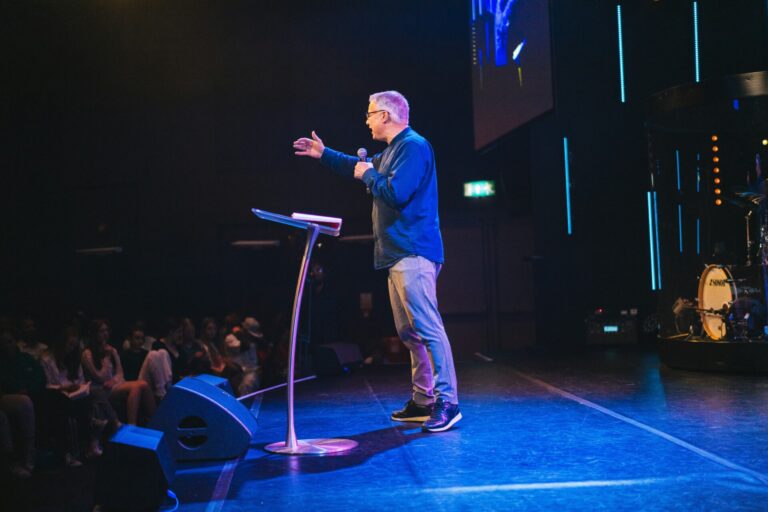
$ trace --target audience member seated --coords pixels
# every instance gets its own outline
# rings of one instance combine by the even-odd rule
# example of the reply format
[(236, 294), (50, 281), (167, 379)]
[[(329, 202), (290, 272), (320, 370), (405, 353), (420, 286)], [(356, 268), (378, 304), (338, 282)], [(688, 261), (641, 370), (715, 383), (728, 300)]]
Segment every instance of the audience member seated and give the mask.
[(228, 379), (235, 390), (238, 384), (241, 380), (242, 370), (239, 366), (224, 356), (219, 348), (218, 337), (219, 333), (216, 321), (211, 317), (205, 317), (201, 324), (201, 334), (200, 341), (206, 353), (207, 358), (210, 362), (210, 372), (215, 375)]
[(127, 339), (129, 344), (128, 348), (123, 348), (121, 355), (121, 360), (123, 367), (125, 379), (129, 381), (134, 380), (138, 380), (140, 372), (149, 351), (144, 348), (145, 344), (145, 334), (142, 327), (137, 325), (132, 328)]
[(218, 341), (218, 347), (222, 352), (226, 352), (227, 346), (225, 342), (227, 336), (231, 334), (235, 334), (241, 330), (240, 323), (240, 316), (236, 313), (228, 313), (224, 318), (224, 321), (222, 327), (219, 332)]
[(92, 331), (86, 348), (83, 352), (82, 358), (83, 366), (92, 381), (92, 388), (102, 388), (109, 392), (110, 401), (125, 401), (126, 419), (128, 424), (138, 425), (140, 412), (144, 413), (145, 419), (151, 417), (157, 405), (148, 382), (142, 380), (130, 381), (125, 380), (120, 358), (115, 348), (108, 343), (110, 332), (109, 324), (104, 320), (95, 320), (92, 324)]
[(181, 323), (174, 318), (167, 318), (165, 324), (165, 335), (159, 338), (152, 346), (153, 351), (165, 351), (169, 356), (171, 364), (172, 374), (172, 382), (174, 383), (178, 381), (182, 372), (182, 365), (180, 355), (179, 347), (182, 337), (182, 330)]
[[(24, 402), (13, 398), (10, 409), (2, 408), (8, 417), (23, 415), (26, 422), (24, 436), (30, 435), (45, 446), (51, 446), (57, 455), (71, 466), (80, 464), (71, 456), (72, 445), (68, 436), (69, 419), (65, 404), (66, 398), (58, 392), (46, 389), (45, 374), (39, 361), (27, 353), (19, 350), (13, 332), (0, 333), (0, 393), (5, 403), (7, 396), (18, 395), (25, 395), (31, 400), (33, 407), (31, 416), (34, 427), (29, 428), (29, 412), (25, 410)], [(30, 471), (34, 466), (34, 450), (26, 447), (27, 455), (32, 458), (26, 460), (21, 468), (15, 468), (21, 477), (27, 476), (23, 469)], [(32, 447), (37, 443), (33, 442)]]
[(210, 363), (210, 372), (216, 375), (223, 376), (227, 370), (227, 364), (218, 347), (218, 327), (215, 319), (211, 317), (205, 317), (201, 323), (201, 333), (200, 342)]
[(196, 336), (196, 329), (193, 321), (189, 318), (183, 318), (181, 322), (181, 341), (179, 345), (179, 357), (180, 361), (179, 368), (180, 377), (205, 373), (209, 373), (211, 369), (211, 363), (207, 353), (202, 343)]
[(25, 479), (30, 477), (35, 465), (35, 413), (32, 400), (28, 396), (21, 394), (6, 394), (0, 390), (0, 450), (2, 454), (1, 466), (9, 468), (13, 477)]
[(147, 354), (139, 373), (139, 380), (147, 382), (155, 398), (156, 403), (159, 403), (166, 395), (173, 383), (173, 375), (171, 358), (168, 351), (162, 349), (158, 350), (154, 349)]
[(5, 459), (3, 463), (9, 467), (12, 475), (17, 478), (29, 478), (35, 468), (35, 410), (31, 397), (14, 391), (18, 386), (18, 379), (14, 377), (17, 366), (25, 367), (31, 370), (30, 374), (36, 374), (34, 369), (35, 363), (33, 358), (27, 354), (20, 359), (25, 360), (21, 365), (12, 364), (18, 353), (15, 336), (9, 331), (5, 330), (0, 333), (0, 412), (2, 416), (0, 423), (2, 442), (2, 449)]
[[(121, 351), (126, 351), (130, 349), (131, 345), (131, 335), (133, 334), (133, 330), (140, 330), (144, 335), (142, 348), (148, 352), (152, 350), (152, 346), (158, 340), (150, 335), (148, 333), (145, 322), (141, 320), (137, 320), (133, 325), (132, 330), (128, 334), (129, 336), (122, 342)], [(123, 360), (124, 368), (125, 366), (125, 361)]]
[(69, 327), (64, 330), (64, 335), (55, 341), (52, 350), (43, 354), (41, 361), (46, 376), (47, 388), (58, 392), (60, 396), (55, 401), (57, 413), (68, 420), (65, 427), (69, 429), (70, 435), (66, 437), (65, 456), (66, 465), (78, 466), (77, 456), (80, 452), (79, 441), (85, 441), (88, 445), (86, 456), (91, 457), (101, 455), (100, 438), (105, 426), (111, 422), (111, 430), (117, 429), (117, 417), (103, 390), (96, 390), (92, 392), (90, 383), (85, 380), (81, 362), (82, 358), (79, 330), (73, 327)]
[(11, 469), (11, 465), (14, 458), (14, 452), (13, 437), (10, 424), (8, 417), (0, 406), (0, 473), (4, 476), (7, 471)]
[(258, 321), (253, 317), (246, 317), (243, 321), (240, 328), (225, 338), (225, 344), (227, 348), (227, 354), (242, 370), (242, 375), (236, 388), (238, 396), (248, 394), (258, 389), (260, 369), (259, 362), (259, 341), (263, 341), (263, 334)]
[(32, 356), (38, 361), (42, 355), (48, 348), (48, 346), (40, 341), (38, 328), (34, 319), (30, 317), (27, 317), (22, 320), (17, 343), (19, 350)]

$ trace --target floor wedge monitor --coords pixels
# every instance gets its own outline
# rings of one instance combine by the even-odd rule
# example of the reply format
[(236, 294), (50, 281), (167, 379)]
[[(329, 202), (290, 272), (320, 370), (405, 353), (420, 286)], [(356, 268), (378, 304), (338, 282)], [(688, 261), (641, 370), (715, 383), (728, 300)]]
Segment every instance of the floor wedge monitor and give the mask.
[(161, 403), (150, 423), (150, 427), (165, 432), (174, 457), (176, 461), (231, 459), (239, 456), (247, 451), (253, 434), (258, 426), (251, 412), (231, 394), (226, 391), (225, 380), (210, 376), (203, 378), (189, 377), (182, 380), (172, 387)]
[(96, 473), (95, 499), (103, 511), (115, 511), (156, 510), (166, 501), (167, 491), (173, 480), (176, 466), (165, 434), (160, 431), (128, 425), (124, 425), (114, 434), (106, 445)]

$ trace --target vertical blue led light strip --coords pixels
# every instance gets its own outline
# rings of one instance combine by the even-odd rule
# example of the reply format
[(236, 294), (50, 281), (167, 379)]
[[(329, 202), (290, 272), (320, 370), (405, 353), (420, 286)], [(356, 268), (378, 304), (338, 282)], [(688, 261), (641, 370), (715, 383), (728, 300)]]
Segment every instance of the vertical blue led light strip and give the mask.
[(698, 217), (696, 220), (696, 254), (699, 255), (700, 253), (700, 220)]
[(654, 226), (655, 234), (656, 263), (657, 273), (657, 288), (659, 291), (662, 287), (662, 271), (660, 255), (659, 223), (658, 220), (658, 204), (656, 191), (653, 191)]
[(679, 250), (682, 255), (683, 252), (683, 234), (682, 211), (682, 205), (678, 203), (678, 214), (679, 236)]
[(700, 153), (696, 153), (696, 162), (697, 160), (696, 168), (697, 172), (696, 177), (696, 192), (699, 193), (700, 191), (701, 178), (700, 159)]
[(565, 184), (566, 207), (567, 225), (567, 231), (568, 235), (572, 235), (571, 199), (570, 186), (569, 160), (568, 143), (568, 137), (563, 137), (563, 149)]
[[(683, 233), (682, 210), (682, 205), (678, 203), (678, 220), (679, 242), (679, 250), (682, 255), (683, 252)], [(677, 182), (677, 188), (678, 192), (681, 192), (681, 183), (680, 160), (680, 153), (677, 148), (675, 151), (676, 174)]]
[(652, 196), (652, 192), (648, 190), (647, 195), (648, 221), (649, 233), (650, 269), (651, 267), (651, 290), (657, 290), (656, 281), (656, 264), (655, 245), (654, 226), (653, 217)]
[[(701, 190), (700, 186), (701, 184), (701, 170), (700, 165), (701, 157), (700, 153), (696, 153), (696, 189), (697, 195)], [(701, 244), (701, 221), (700, 217), (696, 217), (696, 254), (700, 256)]]
[(694, 53), (695, 75), (695, 80), (697, 83), (700, 82), (699, 49), (699, 31), (698, 8), (698, 4), (697, 0), (692, 2), (693, 8), (694, 42)]
[(619, 66), (619, 80), (621, 100), (622, 103), (626, 103), (625, 86), (624, 68), (623, 45), (623, 33), (622, 20), (621, 5), (617, 5), (617, 30), (618, 44)]
[(474, 22), (476, 18), (476, 13), (475, 0), (471, 0), (472, 14), (472, 21)]

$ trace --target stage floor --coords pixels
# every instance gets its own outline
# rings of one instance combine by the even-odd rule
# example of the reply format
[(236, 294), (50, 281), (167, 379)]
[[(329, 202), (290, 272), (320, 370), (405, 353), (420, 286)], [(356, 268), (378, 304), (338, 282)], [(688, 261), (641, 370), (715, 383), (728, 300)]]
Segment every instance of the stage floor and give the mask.
[[(458, 365), (461, 405), (464, 418), (453, 430), (438, 434), (422, 434), (418, 425), (391, 422), (388, 415), (408, 398), (408, 366), (386, 366), (360, 370), (351, 375), (314, 380), (297, 385), (296, 428), (299, 438), (341, 437), (357, 440), (360, 446), (348, 454), (322, 457), (282, 456), (264, 452), (264, 445), (285, 439), (285, 392), (270, 392), (252, 407), (259, 426), (249, 452), (237, 461), (180, 464), (172, 488), (179, 497), (181, 512), (392, 510), (396, 511), (517, 510), (768, 510), (768, 379), (764, 376), (690, 372), (662, 367), (655, 353), (632, 348), (601, 349), (574, 356), (518, 356), (508, 361), (463, 363)], [(93, 482), (97, 466), (89, 461), (83, 468), (38, 470), (31, 480), (0, 485), (0, 510), (90, 512), (93, 508)]]
[(604, 350), (574, 357), (528, 357), (502, 362), (460, 364), (459, 377), (461, 406), (464, 417), (453, 430), (438, 434), (423, 434), (418, 425), (391, 422), (388, 415), (408, 398), (409, 369), (405, 366), (379, 367), (336, 378), (317, 380), (297, 385), (296, 430), (299, 438), (341, 437), (358, 441), (358, 449), (343, 455), (319, 457), (273, 455), (262, 450), (267, 443), (285, 440), (285, 393), (273, 391), (254, 407), (259, 426), (251, 449), (242, 459), (225, 463), (181, 464), (173, 485), (183, 512), (273, 510), (421, 510), (768, 510), (768, 379), (758, 376), (686, 372), (660, 367), (656, 354), (633, 350)]

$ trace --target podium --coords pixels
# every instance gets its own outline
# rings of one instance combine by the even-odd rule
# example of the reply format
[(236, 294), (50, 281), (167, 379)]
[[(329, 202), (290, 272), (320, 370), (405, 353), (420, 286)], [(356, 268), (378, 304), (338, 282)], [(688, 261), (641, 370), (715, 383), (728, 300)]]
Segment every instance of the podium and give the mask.
[(323, 224), (323, 220), (334, 220), (317, 216), (304, 215), (299, 218), (286, 216), (253, 208), (252, 212), (261, 219), (290, 226), (307, 231), (307, 236), (305, 249), (299, 272), (292, 313), (287, 381), (287, 432), (285, 441), (272, 443), (266, 446), (265, 450), (273, 453), (291, 455), (320, 455), (343, 452), (353, 449), (358, 443), (352, 440), (342, 439), (312, 439), (298, 440), (295, 432), (294, 421), (294, 390), (296, 349), (299, 319), (302, 297), (311, 255), (315, 242), (319, 234), (334, 236), (339, 236), (341, 227), (341, 219), (334, 219), (339, 221), (332, 225)]

